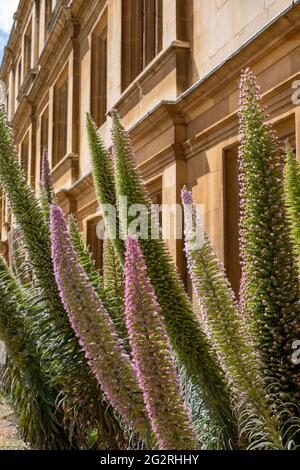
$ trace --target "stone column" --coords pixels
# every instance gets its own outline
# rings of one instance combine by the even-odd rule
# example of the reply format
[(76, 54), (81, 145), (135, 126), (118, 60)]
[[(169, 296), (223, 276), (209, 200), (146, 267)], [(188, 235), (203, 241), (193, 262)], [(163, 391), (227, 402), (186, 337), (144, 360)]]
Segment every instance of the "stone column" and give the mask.
[[(186, 137), (186, 128), (184, 118), (181, 114), (176, 114), (172, 116), (174, 127), (174, 143), (173, 147), (174, 155), (174, 161), (163, 170), (162, 187), (162, 202), (175, 208), (177, 203), (179, 205), (177, 210), (171, 211), (169, 219), (170, 221), (170, 238), (167, 242), (169, 250), (179, 270), (183, 281), (186, 282), (186, 269), (183, 252), (183, 238), (178, 238), (179, 235), (183, 235), (183, 212), (181, 208), (181, 190), (187, 179), (187, 172), (185, 156), (182, 145)], [(167, 222), (163, 213), (163, 228)]]
[(31, 61), (31, 67), (36, 69), (38, 60), (39, 54), (39, 46), (40, 24), (40, 0), (35, 0), (34, 2), (32, 18), (32, 40)]
[(169, 46), (173, 41), (177, 39), (176, 13), (177, 4), (177, 0), (163, 0), (163, 49)]
[(163, 213), (163, 229), (165, 228), (167, 222), (166, 217), (169, 217), (170, 225), (169, 224), (170, 234), (169, 232), (170, 238), (166, 242), (169, 250), (177, 266), (183, 281), (186, 282), (186, 270), (183, 253), (183, 239), (176, 238), (176, 226), (177, 228), (177, 237), (181, 232), (182, 234), (183, 212), (178, 205), (177, 211), (175, 210), (176, 204), (181, 205), (181, 190), (186, 180), (186, 162), (183, 160), (176, 160), (163, 171), (162, 186), (162, 203), (170, 206), (169, 216)]
[(107, 22), (108, 26), (107, 37), (107, 91), (108, 89), (107, 104), (109, 110), (118, 100), (121, 94), (121, 33), (122, 27), (121, 23), (122, 15), (122, 2), (119, 0), (108, 0), (108, 17)]

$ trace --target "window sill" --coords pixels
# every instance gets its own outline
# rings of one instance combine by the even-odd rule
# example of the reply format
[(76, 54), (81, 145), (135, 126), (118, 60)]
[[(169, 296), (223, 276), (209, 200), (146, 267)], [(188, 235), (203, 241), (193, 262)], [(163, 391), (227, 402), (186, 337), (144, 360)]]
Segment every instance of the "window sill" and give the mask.
[(162, 50), (141, 72), (122, 93), (119, 99), (115, 105), (116, 108), (120, 111), (124, 103), (130, 99), (138, 91), (140, 94), (141, 89), (145, 87), (160, 69), (175, 55), (176, 57), (179, 55), (185, 54), (189, 51), (190, 47), (190, 41), (183, 41), (175, 40), (167, 48)]
[(53, 167), (52, 172), (52, 177), (54, 185), (58, 180), (64, 176), (70, 181), (70, 185), (74, 184), (74, 182), (78, 180), (79, 172), (79, 159), (78, 155), (70, 153), (72, 154), (68, 154), (64, 157)]
[(30, 87), (34, 81), (35, 78), (38, 72), (38, 69), (36, 68), (31, 68), (27, 73), (23, 81), (18, 93), (17, 98), (18, 103), (24, 95), (28, 94)]

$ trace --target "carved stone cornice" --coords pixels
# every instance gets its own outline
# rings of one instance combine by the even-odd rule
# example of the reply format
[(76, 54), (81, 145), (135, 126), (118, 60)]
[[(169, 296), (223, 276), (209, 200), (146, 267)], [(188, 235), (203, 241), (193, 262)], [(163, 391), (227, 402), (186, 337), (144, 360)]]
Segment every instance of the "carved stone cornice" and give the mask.
[(69, 173), (69, 179), (72, 185), (78, 179), (79, 171), (79, 156), (75, 154), (68, 154), (59, 162), (55, 166), (52, 170), (52, 177), (54, 185), (62, 176), (64, 176)]
[(11, 64), (14, 58), (18, 51), (17, 50), (18, 45), (21, 39), (21, 34), (24, 23), (24, 19), (26, 16), (31, 5), (31, 0), (20, 0), (18, 6), (17, 10), (14, 16), (14, 21), (7, 44), (4, 51), (2, 62), (0, 70), (0, 79), (6, 83)]
[(58, 43), (62, 43), (68, 46), (67, 55), (72, 48), (73, 47), (77, 47), (77, 38), (79, 30), (79, 25), (76, 19), (73, 18), (70, 12), (70, 7), (63, 5), (59, 5), (58, 11), (56, 13), (55, 21), (49, 35), (49, 37), (38, 62), (38, 69), (34, 69), (34, 76), (33, 76), (29, 87), (27, 82), (23, 84), (18, 97), (20, 101), (13, 118), (13, 125), (18, 126), (26, 111), (26, 103), (36, 103), (43, 90), (47, 88), (47, 81), (48, 83), (50, 73), (53, 69), (53, 64), (57, 59), (58, 56), (57, 51)]
[(70, 7), (63, 5), (61, 5), (56, 15), (55, 20), (52, 25), (52, 27), (49, 31), (49, 36), (42, 52), (39, 58), (38, 63), (42, 68), (44, 67), (49, 68), (49, 62), (54, 54), (57, 54), (57, 44), (63, 32), (65, 32), (67, 24), (72, 22), (72, 18), (71, 14)]

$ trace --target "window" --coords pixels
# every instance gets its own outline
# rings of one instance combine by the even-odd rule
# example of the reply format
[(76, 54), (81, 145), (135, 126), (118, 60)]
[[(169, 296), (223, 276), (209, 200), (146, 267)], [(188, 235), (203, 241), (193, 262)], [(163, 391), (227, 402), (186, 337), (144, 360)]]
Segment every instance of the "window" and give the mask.
[(45, 29), (45, 42), (47, 41), (49, 34), (48, 30), (49, 26), (49, 23), (52, 12), (52, 0), (45, 0), (45, 21), (44, 25)]
[(21, 144), (21, 165), (25, 172), (26, 176), (26, 178), (28, 178), (28, 174), (29, 156), (29, 134), (27, 134), (25, 138), (23, 140)]
[(68, 108), (68, 79), (67, 70), (65, 70), (60, 78), (54, 87), (53, 119), (53, 150), (52, 161), (54, 166), (62, 159), (63, 159), (67, 152), (67, 130)]
[(43, 151), (46, 147), (48, 150), (48, 146), (49, 122), (49, 113), (48, 106), (47, 108), (43, 113), (41, 117), (40, 126), (40, 145), (41, 145), (40, 150), (41, 156)]
[(123, 0), (122, 5), (122, 88), (125, 89), (158, 53), (162, 48), (162, 0)]
[(103, 27), (99, 30), (94, 32), (92, 39), (92, 55), (91, 78), (91, 114), (98, 128), (106, 121), (107, 101), (107, 28)]
[(18, 91), (20, 90), (22, 79), (22, 58), (20, 58), (18, 63), (17, 74)]
[(103, 268), (103, 240), (98, 238), (97, 233), (97, 225), (100, 221), (101, 219), (102, 218), (99, 217), (87, 222), (87, 244), (93, 256), (95, 262), (95, 266), (100, 270), (104, 269)]
[(30, 23), (25, 34), (24, 41), (24, 78), (30, 70), (31, 68), (31, 59), (32, 39), (32, 26), (31, 21)]
[[(152, 204), (157, 205), (161, 208), (162, 204), (162, 180), (163, 179), (159, 178), (158, 179), (150, 183), (147, 187), (150, 199)], [(160, 228), (162, 228), (162, 222), (163, 224), (162, 215), (162, 210), (160, 210), (158, 216), (158, 220)]]

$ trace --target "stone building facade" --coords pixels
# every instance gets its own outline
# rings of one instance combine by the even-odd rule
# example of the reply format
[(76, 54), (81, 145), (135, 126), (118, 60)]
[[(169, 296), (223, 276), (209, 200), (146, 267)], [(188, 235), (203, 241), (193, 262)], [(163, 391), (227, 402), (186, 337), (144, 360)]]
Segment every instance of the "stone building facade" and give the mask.
[[(206, 229), (219, 256), (223, 260), (233, 286), (237, 291), (239, 280), (238, 243), (238, 185), (237, 166), (239, 83), (240, 70), (249, 65), (258, 77), (264, 101), (280, 137), (292, 141), (300, 160), (300, 107), (292, 96), (300, 76), (300, 5), (298, 1), (279, 0), (20, 0), (0, 71), (0, 77), (4, 81), (9, 119), (13, 127), (20, 160), (32, 187), (37, 190), (40, 176), (41, 148), (48, 147), (57, 198), (66, 213), (75, 212), (85, 237), (96, 255), (97, 263), (101, 264), (101, 247), (95, 233), (95, 226), (99, 219), (98, 207), (93, 189), (84, 113), (91, 112), (106, 143), (110, 145), (110, 118), (105, 115), (111, 106), (118, 109), (125, 125), (130, 131), (140, 168), (154, 201), (169, 204), (180, 202), (180, 190), (184, 183), (192, 190), (196, 201), (204, 204)], [(0, 219), (2, 251), (5, 251), (12, 217), (4, 197), (1, 193)], [(169, 248), (184, 278), (185, 271), (181, 240), (170, 239)], [(173, 223), (178, 215), (173, 214)]]

